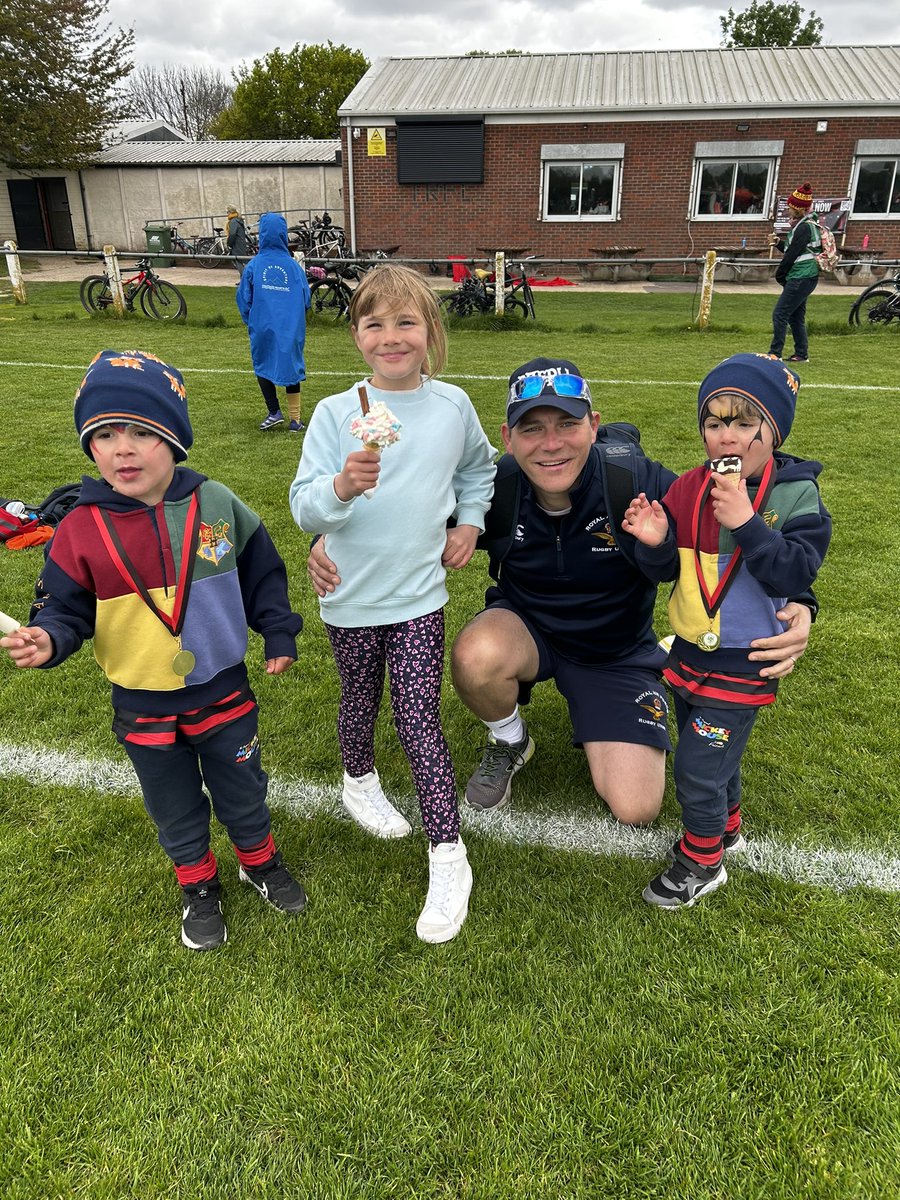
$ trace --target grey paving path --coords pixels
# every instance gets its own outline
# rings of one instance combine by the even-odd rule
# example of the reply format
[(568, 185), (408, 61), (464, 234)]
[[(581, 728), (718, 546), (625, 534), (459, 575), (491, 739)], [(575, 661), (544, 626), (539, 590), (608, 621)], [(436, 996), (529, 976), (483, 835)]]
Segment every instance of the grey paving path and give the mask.
[[(99, 258), (85, 254), (72, 257), (30, 258), (25, 273), (26, 288), (29, 282), (80, 282), (86, 275), (100, 271)], [(162, 275), (176, 283), (189, 286), (234, 287), (236, 275), (231, 265), (206, 270), (190, 262), (177, 261), (175, 266), (158, 269)], [(573, 288), (580, 292), (625, 292), (629, 293), (694, 292), (698, 289), (697, 279), (687, 278), (682, 282), (673, 280), (612, 283), (578, 281), (573, 283)], [(775, 282), (757, 284), (718, 282), (714, 288), (718, 293), (763, 294), (777, 295), (781, 289)], [(854, 295), (861, 289), (822, 279), (817, 289), (818, 294)], [(448, 290), (453, 286), (450, 279), (440, 276), (425, 276), (435, 289)], [(548, 263), (543, 269), (544, 275), (553, 278), (557, 271), (556, 265)], [(541, 292), (547, 294), (571, 289), (540, 288)]]

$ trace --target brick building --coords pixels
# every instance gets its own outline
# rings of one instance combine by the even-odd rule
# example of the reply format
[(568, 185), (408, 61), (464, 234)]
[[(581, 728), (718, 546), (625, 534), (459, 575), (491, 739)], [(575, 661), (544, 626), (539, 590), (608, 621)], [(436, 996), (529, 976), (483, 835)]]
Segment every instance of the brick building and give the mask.
[(518, 248), (550, 258), (589, 258), (605, 248), (631, 246), (652, 257), (698, 256), (711, 247), (764, 245), (780, 199), (808, 179), (816, 197), (848, 198), (846, 246), (870, 246), (889, 260), (900, 256), (900, 46), (826, 46), (789, 48), (396, 58), (377, 59), (341, 107), (345, 225), (356, 249), (399, 244), (401, 257), (481, 256), (492, 248)]

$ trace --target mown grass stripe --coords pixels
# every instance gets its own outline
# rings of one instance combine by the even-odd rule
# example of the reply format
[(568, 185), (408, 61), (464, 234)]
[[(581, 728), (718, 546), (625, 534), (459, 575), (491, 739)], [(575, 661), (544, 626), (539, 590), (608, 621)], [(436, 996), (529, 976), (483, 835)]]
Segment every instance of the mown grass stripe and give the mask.
[[(623, 826), (603, 814), (529, 813), (509, 809), (475, 816), (463, 807), (461, 814), (463, 828), (500, 842), (599, 856), (659, 860), (676, 836), (676, 829), (657, 826), (647, 829)], [(839, 892), (862, 886), (889, 893), (900, 891), (900, 857), (847, 846), (841, 848), (783, 843), (772, 837), (753, 835), (745, 850), (734, 856), (743, 868), (791, 882), (822, 887)], [(0, 742), (0, 778), (14, 777), (115, 795), (137, 795), (136, 782), (130, 766), (110, 760), (90, 759), (50, 749)], [(273, 808), (301, 817), (340, 811), (339, 787), (326, 787), (295, 779), (270, 778), (269, 799)], [(411, 817), (416, 806), (411, 798), (397, 804)]]
[[(658, 379), (600, 378), (590, 376), (588, 382), (594, 385), (622, 387), (699, 387), (700, 379), (678, 381)], [(815, 390), (849, 392), (882, 392), (895, 393), (899, 389), (889, 386), (845, 383), (835, 384), (810, 382), (803, 380), (803, 392)], [(47, 369), (83, 372), (86, 364), (73, 364), (0, 360), (0, 367)], [(204, 368), (179, 365), (179, 370), (185, 375), (195, 375), (252, 376), (253, 372), (245, 368)], [(459, 381), (507, 382), (508, 375), (456, 373), (445, 371), (441, 377), (446, 380)], [(307, 372), (307, 379), (318, 378), (347, 378), (353, 371), (312, 370)]]

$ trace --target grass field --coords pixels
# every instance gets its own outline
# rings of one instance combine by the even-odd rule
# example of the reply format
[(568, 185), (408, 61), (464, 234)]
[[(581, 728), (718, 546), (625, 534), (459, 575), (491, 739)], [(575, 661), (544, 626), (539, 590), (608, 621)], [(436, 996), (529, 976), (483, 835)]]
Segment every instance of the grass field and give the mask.
[[(509, 817), (467, 817), (465, 830), (476, 883), (468, 921), (457, 940), (440, 948), (418, 943), (413, 928), (426, 888), (425, 837), (377, 843), (338, 816), (335, 672), (304, 567), (308, 538), (295, 530), (285, 501), (302, 439), (256, 430), (264, 411), (230, 288), (185, 288), (191, 316), (182, 328), (85, 316), (74, 285), (29, 284), (28, 308), (0, 307), (0, 401), (4, 417), (2, 495), (33, 502), (89, 469), (72, 429), (71, 402), (82, 369), (99, 349), (140, 346), (184, 370), (196, 438), (190, 464), (226, 482), (262, 514), (289, 565), (293, 600), (306, 619), (299, 664), (284, 678), (266, 679), (256, 638), (250, 656), (279, 842), (310, 892), (308, 913), (288, 923), (240, 886), (222, 831), (214, 839), (225, 878), (229, 944), (216, 954), (190, 954), (178, 942), (179, 894), (110, 729), (109, 690), (87, 648), (51, 674), (0, 667), (0, 1192), (11, 1200), (51, 1197), (372, 1198), (796, 1200), (878, 1200), (900, 1194), (900, 854), (897, 726), (897, 375), (900, 339), (895, 331), (849, 331), (850, 295), (812, 297), (811, 350), (789, 449), (825, 462), (821, 489), (834, 517), (834, 542), (816, 588), (823, 608), (808, 653), (757, 726), (746, 757), (743, 786), (750, 853), (731, 866), (729, 885), (688, 913), (660, 914), (639, 897), (679, 819), (671, 787), (657, 828), (627, 836), (598, 811), (582, 756), (570, 746), (566, 711), (551, 686), (538, 689), (528, 714), (539, 751), (518, 778)], [(590, 379), (604, 418), (636, 421), (648, 453), (680, 471), (699, 461), (695, 385), (727, 353), (767, 348), (772, 296), (716, 296), (710, 332), (690, 328), (696, 301), (689, 293), (619, 294), (539, 294), (537, 326), (454, 326), (447, 377), (466, 387), (496, 444), (509, 370), (537, 353), (572, 358)], [(303, 410), (362, 375), (347, 331), (328, 322), (310, 328)], [(41, 551), (1, 551), (0, 608), (25, 618)], [(446, 682), (444, 710), (460, 781), (476, 763), (483, 733)], [(410, 775), (385, 710), (380, 723), (377, 763), (388, 790), (414, 820)], [(450, 580), (449, 635), (479, 608), (487, 574), (480, 560)]]

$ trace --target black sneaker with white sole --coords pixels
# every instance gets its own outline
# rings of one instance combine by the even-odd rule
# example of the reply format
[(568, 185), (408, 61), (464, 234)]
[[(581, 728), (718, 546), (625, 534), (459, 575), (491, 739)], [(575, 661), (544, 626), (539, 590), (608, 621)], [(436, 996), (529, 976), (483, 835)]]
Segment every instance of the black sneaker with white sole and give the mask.
[(483, 811), (501, 807), (509, 800), (513, 776), (527, 763), (534, 753), (536, 746), (525, 725), (523, 739), (517, 743), (496, 742), (491, 734), (484, 750), (480, 765), (470, 778), (466, 787), (466, 800), (471, 807)]
[(690, 864), (680, 855), (676, 855), (675, 860), (643, 889), (642, 898), (649, 904), (668, 910), (692, 906), (705, 895), (719, 888), (727, 882), (728, 876), (723, 862), (715, 868), (705, 868), (697, 864)]
[(220, 897), (221, 889), (218, 877), (182, 887), (183, 903), (181, 938), (184, 945), (192, 950), (203, 951), (217, 948), (227, 941), (227, 929), (224, 921)]
[(241, 865), (239, 869), (239, 878), (241, 882), (249, 883), (268, 904), (280, 911), (291, 915), (300, 914), (307, 904), (307, 897), (303, 888), (294, 878), (283, 864), (280, 852), (276, 852), (274, 856), (259, 867), (251, 868)]

